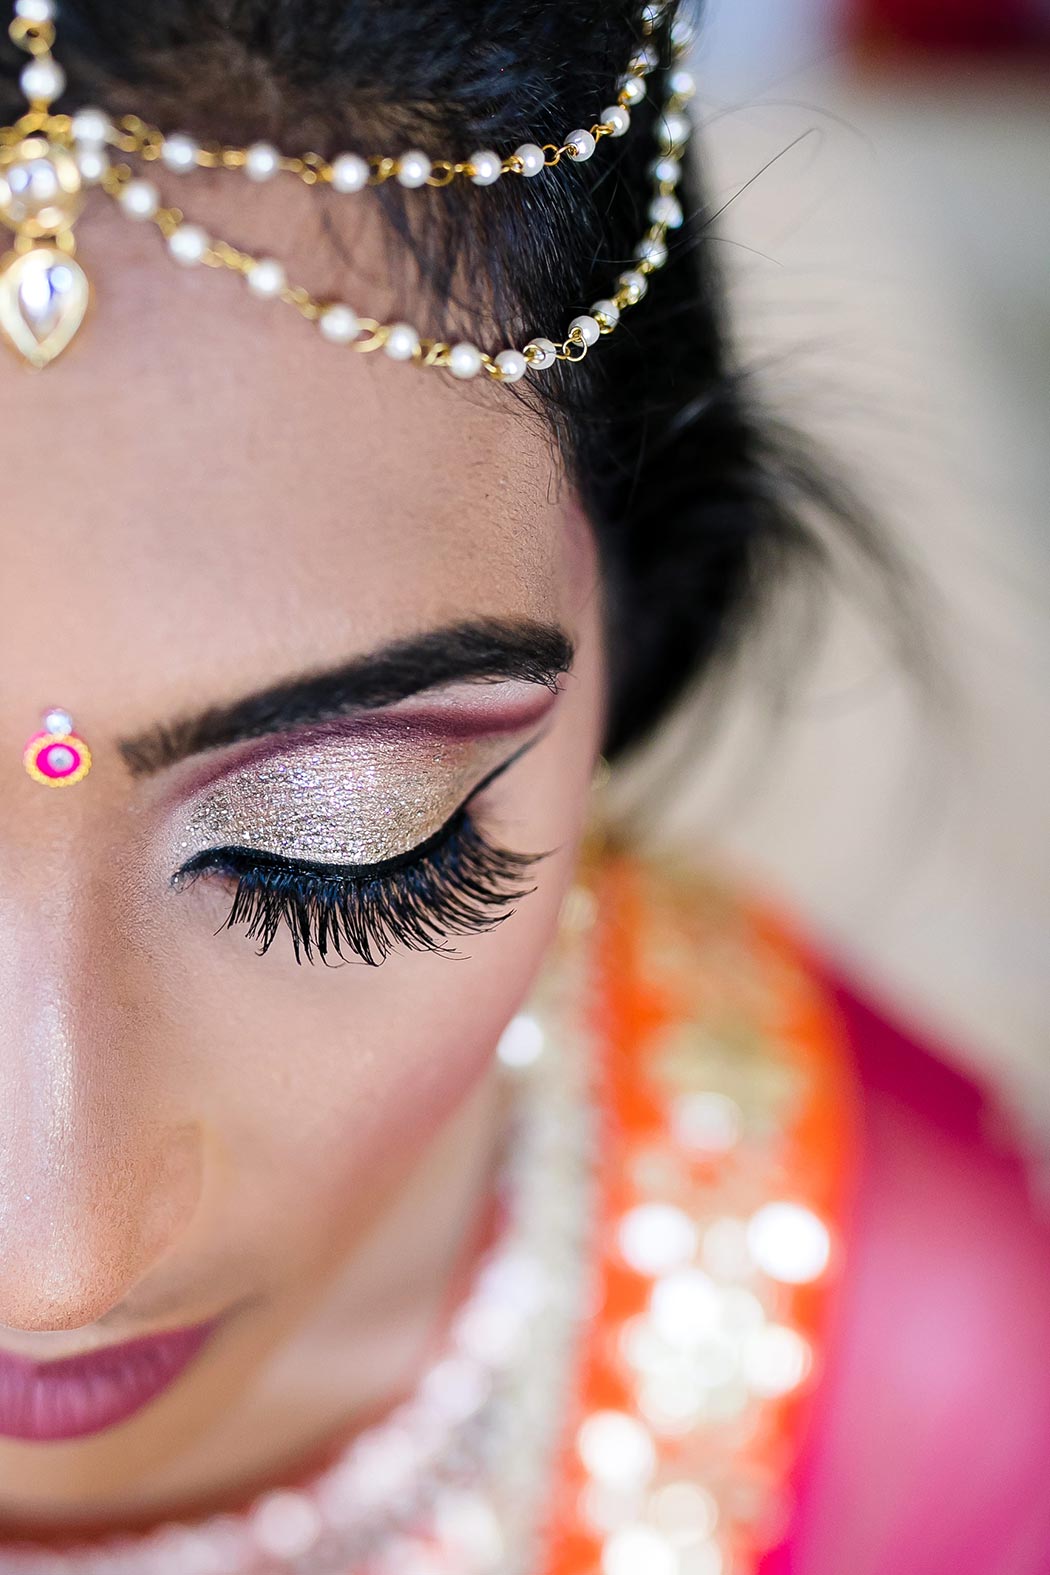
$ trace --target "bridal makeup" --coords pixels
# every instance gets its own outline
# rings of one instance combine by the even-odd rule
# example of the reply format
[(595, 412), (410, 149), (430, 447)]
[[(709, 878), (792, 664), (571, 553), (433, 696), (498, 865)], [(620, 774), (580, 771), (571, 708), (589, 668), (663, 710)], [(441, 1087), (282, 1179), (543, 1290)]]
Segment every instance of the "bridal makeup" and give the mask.
[[(204, 878), (224, 882), (234, 893), (225, 928), (243, 928), (264, 953), (287, 927), (297, 961), (352, 957), (376, 966), (394, 950), (448, 950), (451, 936), (484, 932), (507, 917), (514, 903), (529, 890), (528, 873), (538, 855), (505, 850), (489, 842), (475, 816), (474, 801), (540, 739), (561, 690), (551, 673), (436, 684), (382, 705), (351, 708), (347, 715), (325, 714), (346, 698), (347, 671), (283, 686), (272, 699), (256, 697), (183, 726), (182, 735), (192, 768), (188, 786), (177, 797), (172, 887), (180, 891)], [(388, 650), (358, 662), (351, 680), (358, 688), (379, 678), (393, 697), (415, 682), (407, 647), (400, 645), (392, 673)], [(461, 665), (479, 659), (477, 635), (460, 630), (422, 636), (428, 659), (443, 651)], [(179, 751), (178, 733), (169, 731), (132, 757), (136, 762)], [(274, 720), (305, 719), (238, 742), (238, 733), (258, 731), (259, 707)], [(193, 759), (192, 744), (203, 728), (209, 739), (234, 741)], [(521, 672), (523, 631), (519, 628), (509, 641)], [(492, 626), (483, 631), (489, 666), (494, 662)]]
[[(165, 305), (132, 258), (125, 307), (106, 316), (106, 369), (85, 341), (42, 407), (13, 386), (5, 412), (13, 472), (0, 629), (8, 766), (0, 778), (0, 1066), (5, 1094), (0, 1173), (0, 1348), (11, 1357), (7, 1435), (0, 1429), (0, 1511), (19, 1536), (158, 1521), (245, 1501), (254, 1484), (276, 1483), (405, 1391), (445, 1307), (449, 1276), (473, 1246), (502, 1145), (498, 1042), (552, 946), (586, 816), (604, 706), (603, 584), (591, 539), (552, 463), (547, 431), (448, 397), (439, 380), (363, 361), (377, 394), (349, 413), (343, 371), (314, 371), (299, 359), (300, 324), (247, 336), (223, 304), (194, 306), (191, 276)], [(92, 772), (75, 793), (46, 792), (23, 771), (21, 752), (45, 707), (62, 705), (92, 748)], [(59, 562), (84, 611), (77, 643), (48, 638), (38, 611)], [(123, 1348), (238, 1307), (195, 1353)], [(40, 421), (52, 411), (65, 430), (62, 465), (20, 467)], [(27, 1411), (46, 1388), (48, 1442), (21, 1437)], [(462, 453), (440, 490), (425, 478)], [(159, 416), (142, 442), (143, 408)]]
[(231, 769), (205, 791), (192, 811), (177, 849), (183, 862), (209, 846), (231, 845), (302, 861), (365, 867), (398, 858), (436, 834), (471, 793), (510, 754), (523, 730), (541, 724), (535, 705), (529, 718), (513, 727), (512, 718), (495, 718), (498, 731), (463, 736), (424, 715), (370, 717), (289, 740)]
[(537, 856), (502, 849), (487, 839), (470, 810), (474, 799), (534, 744), (555, 696), (549, 692), (515, 721), (499, 711), (487, 721), (448, 709), (444, 728), (435, 716), (379, 715), (269, 746), (261, 757), (229, 770), (202, 794), (180, 843), (176, 887), (211, 874), (234, 884), (226, 928), (242, 927), (266, 953), (283, 927), (289, 932), (297, 962), (355, 958), (376, 967), (395, 949), (448, 951), (453, 936), (484, 932), (502, 921), (530, 888), (527, 875)]

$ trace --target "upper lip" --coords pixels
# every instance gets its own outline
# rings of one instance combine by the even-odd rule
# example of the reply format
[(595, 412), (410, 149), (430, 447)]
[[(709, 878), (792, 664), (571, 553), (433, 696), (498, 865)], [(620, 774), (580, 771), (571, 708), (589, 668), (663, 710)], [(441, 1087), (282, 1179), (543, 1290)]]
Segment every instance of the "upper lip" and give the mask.
[(0, 1333), (0, 1360), (7, 1358), (42, 1368), (55, 1366), (67, 1362), (103, 1356), (165, 1331), (160, 1330), (148, 1331), (113, 1339), (84, 1339), (82, 1331), (76, 1331), (81, 1337), (76, 1344), (64, 1340), (60, 1332), (40, 1334), (3, 1329)]
[(102, 1327), (95, 1325), (66, 1330), (20, 1330), (0, 1325), (0, 1359), (6, 1356), (41, 1367), (72, 1360), (106, 1355), (146, 1340), (170, 1334), (175, 1328), (195, 1328), (216, 1322), (215, 1314), (200, 1318), (181, 1321), (178, 1325), (170, 1322), (114, 1334)]

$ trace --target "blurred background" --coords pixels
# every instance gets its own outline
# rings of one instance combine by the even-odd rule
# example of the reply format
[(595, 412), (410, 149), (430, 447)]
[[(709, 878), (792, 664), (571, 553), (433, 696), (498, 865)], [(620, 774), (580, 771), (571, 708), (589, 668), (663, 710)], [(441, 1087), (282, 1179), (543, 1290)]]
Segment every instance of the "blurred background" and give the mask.
[(782, 690), (777, 652), (757, 639), (703, 757), (668, 821), (667, 835), (742, 872), (793, 911), (883, 1004), (965, 1066), (991, 1073), (1027, 1126), (1037, 1154), (1050, 1155), (1050, 844), (1047, 809), (1050, 798), (1050, 530), (1050, 0), (710, 0), (694, 56), (716, 234), (728, 270), (740, 344), (775, 409), (824, 441), (925, 576), (921, 618), (944, 667), (948, 687), (903, 673), (862, 601), (843, 595), (813, 660)]

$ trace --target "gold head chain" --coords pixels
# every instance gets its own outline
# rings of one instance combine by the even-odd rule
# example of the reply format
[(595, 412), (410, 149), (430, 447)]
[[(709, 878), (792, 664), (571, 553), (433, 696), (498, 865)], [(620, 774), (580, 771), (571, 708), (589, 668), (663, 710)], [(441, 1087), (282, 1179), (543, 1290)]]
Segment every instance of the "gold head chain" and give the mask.
[[(0, 261), (0, 334), (26, 365), (41, 368), (55, 360), (77, 335), (91, 299), (91, 287), (76, 255), (75, 224), (91, 190), (110, 198), (130, 221), (154, 224), (178, 264), (231, 270), (241, 275), (253, 295), (290, 304), (332, 344), (444, 371), (464, 380), (482, 373), (506, 384), (564, 361), (581, 361), (593, 344), (616, 329), (623, 311), (643, 299), (650, 275), (667, 259), (667, 234), (683, 222), (676, 191), (691, 126), (687, 107), (696, 87), (680, 61), (690, 43), (689, 28), (673, 14), (673, 0), (644, 5), (640, 20), (644, 40), (616, 86), (616, 96), (593, 125), (572, 130), (560, 142), (524, 143), (506, 156), (486, 148), (461, 161), (434, 159), (414, 148), (397, 155), (288, 156), (263, 141), (244, 148), (202, 144), (182, 133), (166, 134), (133, 115), (114, 120), (94, 107), (60, 115), (51, 108), (65, 90), (65, 75), (54, 55), (57, 0), (16, 0), (9, 35), (30, 57), (19, 78), (29, 108), (16, 124), (0, 129), (0, 220), (15, 233), (12, 250)], [(276, 258), (252, 256), (187, 219), (180, 207), (166, 203), (147, 171), (152, 164), (178, 176), (201, 168), (237, 171), (258, 184), (286, 174), (343, 197), (392, 180), (407, 188), (444, 187), (463, 179), (485, 187), (505, 178), (534, 178), (562, 162), (586, 163), (603, 140), (628, 133), (632, 111), (647, 95), (647, 79), (658, 63), (657, 33), (667, 28), (672, 62), (657, 127), (647, 228), (611, 293), (572, 319), (563, 338), (533, 337), (524, 345), (486, 353), (473, 344), (425, 338), (407, 322), (384, 322), (361, 314), (346, 301), (321, 299), (290, 280)]]

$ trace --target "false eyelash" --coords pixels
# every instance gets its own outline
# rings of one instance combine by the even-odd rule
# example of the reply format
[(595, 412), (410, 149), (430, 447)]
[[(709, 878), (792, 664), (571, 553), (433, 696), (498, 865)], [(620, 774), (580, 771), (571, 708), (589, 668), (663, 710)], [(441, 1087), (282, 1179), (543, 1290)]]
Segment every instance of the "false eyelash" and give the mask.
[(259, 941), (259, 956), (269, 950), (283, 924), (290, 930), (296, 962), (352, 957), (376, 967), (396, 948), (450, 952), (448, 936), (489, 931), (509, 917), (515, 903), (535, 888), (527, 884), (528, 872), (542, 855), (521, 854), (494, 847), (479, 831), (463, 807), (434, 837), (402, 857), (377, 865), (357, 868), (309, 863), (240, 848), (211, 848), (193, 858), (178, 874), (192, 880), (209, 873), (225, 874), (238, 880), (225, 929), (244, 924), (248, 937)]

